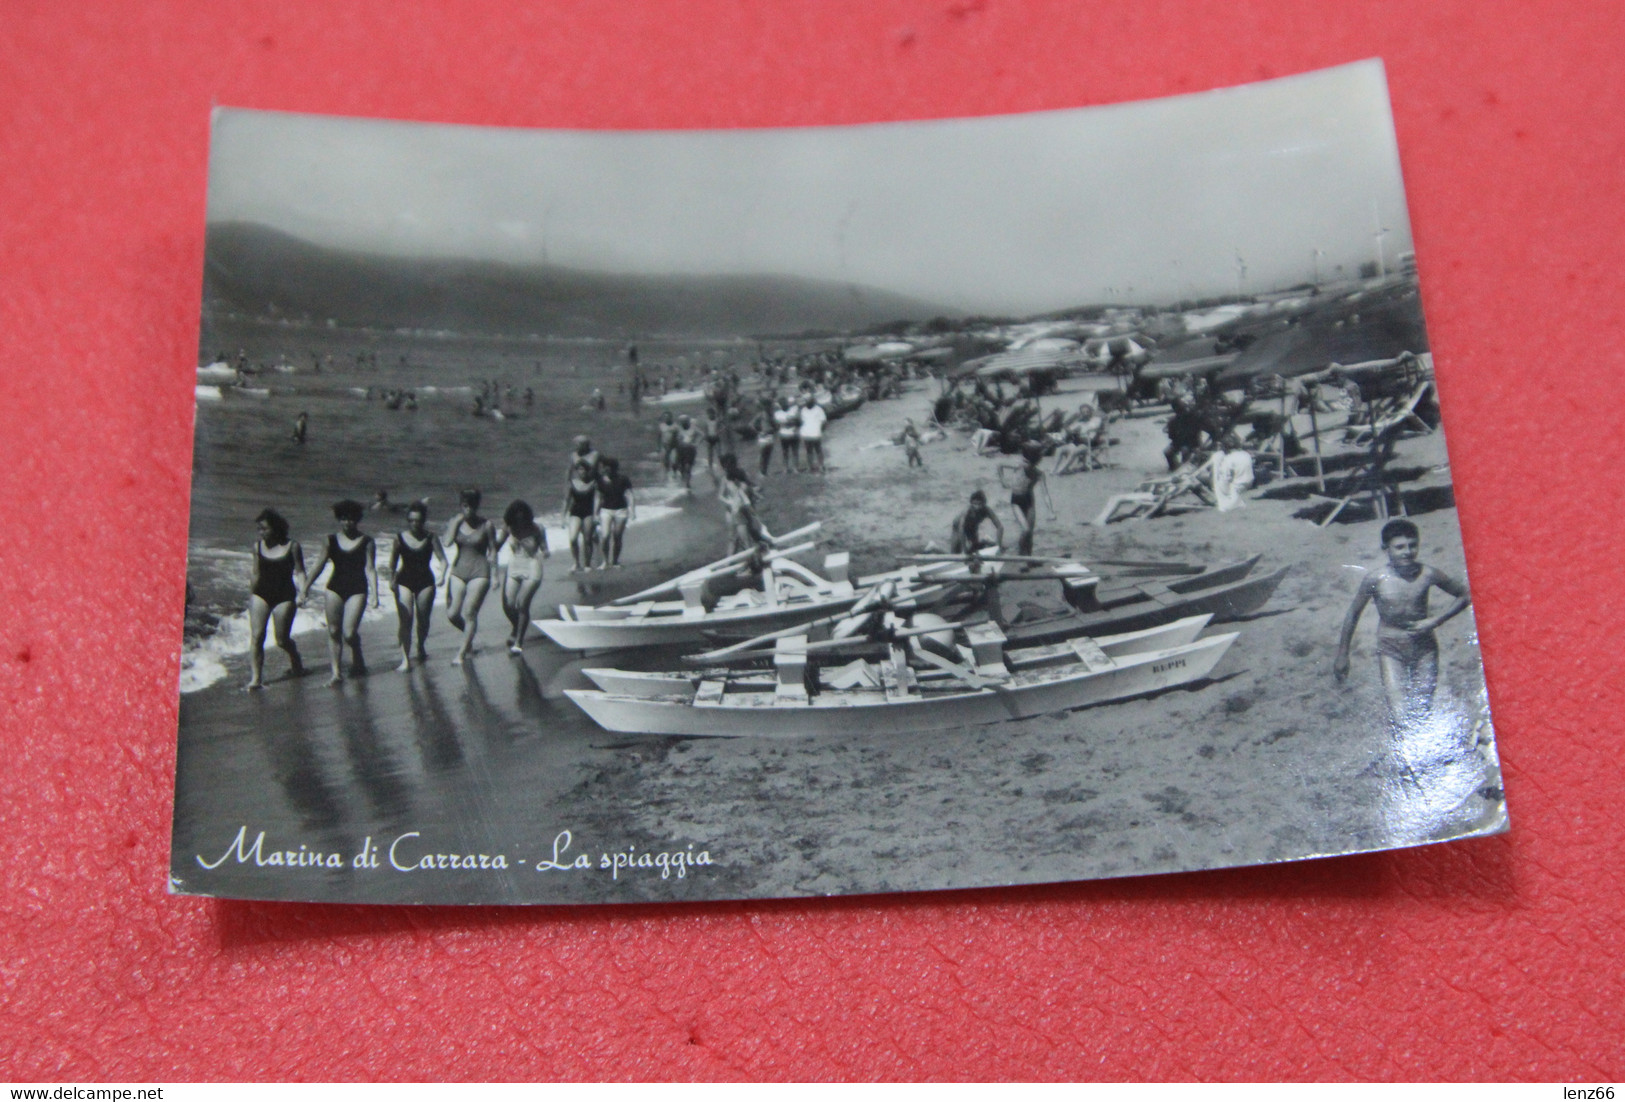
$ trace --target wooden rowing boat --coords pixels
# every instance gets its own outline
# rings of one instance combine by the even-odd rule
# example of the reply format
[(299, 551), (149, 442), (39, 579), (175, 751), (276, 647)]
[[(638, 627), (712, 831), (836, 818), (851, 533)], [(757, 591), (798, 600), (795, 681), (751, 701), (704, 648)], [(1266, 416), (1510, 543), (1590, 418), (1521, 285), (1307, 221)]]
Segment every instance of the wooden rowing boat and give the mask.
[[(884, 582), (893, 584), (892, 607), (913, 610), (947, 598), (960, 582), (973, 579), (980, 567), (951, 562), (906, 569), (858, 579), (855, 583), (848, 576), (850, 557), (844, 553), (826, 556), (822, 575), (787, 557), (790, 553), (806, 548), (792, 548), (769, 557), (762, 570), (761, 588), (748, 588), (716, 598), (709, 586), (721, 573), (693, 572), (679, 583), (680, 599), (594, 606), (560, 606), (558, 618), (534, 620), (536, 627), (565, 649), (590, 652), (624, 648), (700, 643), (712, 632), (747, 638), (843, 614)], [(986, 571), (996, 572), (999, 564), (990, 564)]]
[[(774, 683), (766, 688), (759, 677), (684, 680), (681, 690), (640, 695), (592, 690), (566, 690), (566, 694), (604, 728), (619, 732), (707, 737), (789, 738), (816, 735), (872, 735), (958, 728), (1076, 709), (1190, 684), (1207, 676), (1238, 636), (1233, 632), (1171, 646), (1109, 653), (1093, 639), (1073, 639), (1041, 661), (1010, 661), (1003, 653), (1004, 636), (994, 624), (966, 630), (960, 663), (918, 647), (914, 656), (928, 667), (922, 675), (898, 645), (878, 668), (855, 664), (820, 675), (818, 692), (806, 691), (806, 638), (779, 640)], [(612, 684), (612, 673), (596, 671)]]
[[(1211, 576), (1206, 574), (1167, 583), (1144, 579), (1131, 587), (1114, 588), (1105, 593), (1110, 606), (1093, 612), (1073, 611), (1040, 619), (1002, 625), (1012, 645), (1029, 646), (1063, 642), (1074, 637), (1129, 632), (1168, 623), (1194, 615), (1211, 615), (1215, 621), (1232, 620), (1259, 610), (1269, 601), (1286, 573), (1286, 567), (1267, 574), (1200, 589), (1184, 584)], [(1248, 568), (1258, 560), (1246, 560)], [(1225, 577), (1216, 570), (1212, 576)]]
[[(697, 690), (704, 681), (725, 680), (732, 691), (773, 691), (776, 685), (775, 672), (767, 668), (743, 669), (737, 663), (687, 671), (644, 672), (605, 668), (584, 668), (581, 672), (599, 689), (607, 693), (644, 698), (657, 698)], [(882, 662), (890, 656), (889, 644), (856, 639), (848, 644), (840, 642), (807, 642), (804, 651), (819, 658), (817, 673), (823, 689), (838, 689), (855, 676), (863, 677), (856, 662)], [(1097, 638), (1093, 642), (1111, 658), (1194, 643), (1211, 618), (1196, 616), (1139, 632)], [(1070, 642), (1007, 650), (1003, 657), (1009, 669), (1016, 671), (1077, 661), (1075, 651)], [(934, 667), (923, 674), (928, 679), (948, 676)], [(752, 666), (761, 666), (756, 651), (746, 652)], [(922, 631), (937, 631), (936, 625)], [(773, 651), (766, 651), (771, 662)]]

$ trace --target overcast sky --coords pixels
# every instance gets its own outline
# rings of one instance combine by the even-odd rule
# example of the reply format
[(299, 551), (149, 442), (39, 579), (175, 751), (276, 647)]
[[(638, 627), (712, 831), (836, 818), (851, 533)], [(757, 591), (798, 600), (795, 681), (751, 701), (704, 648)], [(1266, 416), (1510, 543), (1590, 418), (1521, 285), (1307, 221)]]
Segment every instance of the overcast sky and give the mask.
[(1148, 302), (1237, 290), (1239, 253), (1250, 292), (1306, 280), (1317, 260), (1323, 277), (1374, 258), (1380, 222), (1387, 263), (1412, 247), (1383, 69), (1370, 61), (1238, 88), (1115, 106), (966, 120), (800, 129), (660, 132), (544, 131), (419, 124), (223, 109), (214, 116), (207, 218), (261, 222), (315, 243), (403, 255), (460, 256), (639, 273), (779, 273), (851, 282), (897, 292), (965, 311), (1025, 314), (1104, 300)]

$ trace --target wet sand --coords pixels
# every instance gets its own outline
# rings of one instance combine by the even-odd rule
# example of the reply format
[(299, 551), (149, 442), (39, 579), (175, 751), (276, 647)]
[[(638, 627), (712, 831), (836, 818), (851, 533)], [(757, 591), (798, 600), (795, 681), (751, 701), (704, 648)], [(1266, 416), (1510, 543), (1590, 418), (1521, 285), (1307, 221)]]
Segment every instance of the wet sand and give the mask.
[[(1348, 687), (1338, 688), (1329, 674), (1339, 624), (1361, 572), (1382, 562), (1374, 519), (1318, 527), (1296, 516), (1311, 500), (1260, 496), (1236, 514), (1207, 511), (1097, 529), (1087, 523), (1109, 496), (1162, 469), (1160, 418), (1153, 412), (1114, 425), (1113, 468), (1051, 479), (1058, 520), (1041, 507), (1036, 551), (1098, 559), (1183, 558), (1213, 563), (1263, 553), (1260, 570), (1291, 567), (1273, 601), (1238, 627), (1242, 636), (1206, 684), (1074, 713), (946, 732), (786, 741), (670, 739), (609, 734), (589, 722), (561, 692), (584, 684), (577, 660), (539, 639), (517, 660), (499, 650), (505, 622), (492, 602), (481, 620), (485, 651), (463, 670), (448, 665), (457, 639), (441, 617), (430, 640), (431, 662), (406, 676), (385, 668), (394, 632), (373, 629), (365, 642), (377, 672), (330, 690), (317, 675), (248, 696), (222, 685), (183, 698), (174, 863), (183, 890), (213, 894), (390, 902), (583, 902), (751, 897), (960, 887), (1209, 868), (1415, 844), (1497, 829), (1505, 823), (1470, 610), (1440, 629), (1442, 665), (1435, 724), (1396, 743), (1383, 724), (1373, 653), (1374, 611), (1361, 626)], [(911, 416), (924, 425), (933, 391), (920, 383), (902, 399), (871, 404), (829, 427), (829, 476), (770, 474), (765, 515), (777, 531), (822, 518), (829, 547), (851, 550), (859, 570), (892, 567), (897, 555), (946, 541), (948, 521), (974, 487), (986, 489), (1010, 532), (1011, 516), (991, 459), (974, 457), (964, 435), (925, 445), (926, 471), (908, 472), (902, 448), (877, 447)], [(1464, 575), (1449, 486), (1441, 435), (1402, 440), (1396, 465), (1412, 472), (1425, 561)], [(594, 601), (644, 585), (658, 573), (712, 557), (697, 547), (608, 579)], [(1053, 583), (1015, 583), (1001, 593), (1005, 609), (1059, 602)], [(341, 868), (260, 864), (273, 848), (299, 858), (299, 845), (337, 855)], [(698, 540), (716, 518), (703, 473), (684, 523)], [(394, 870), (383, 851), (399, 837), (397, 864), (445, 853), (445, 867)], [(245, 863), (230, 846), (240, 827), (266, 841)], [(676, 656), (651, 654), (613, 663), (660, 669)], [(269, 676), (285, 667), (273, 651)], [(325, 648), (306, 661), (324, 667)]]

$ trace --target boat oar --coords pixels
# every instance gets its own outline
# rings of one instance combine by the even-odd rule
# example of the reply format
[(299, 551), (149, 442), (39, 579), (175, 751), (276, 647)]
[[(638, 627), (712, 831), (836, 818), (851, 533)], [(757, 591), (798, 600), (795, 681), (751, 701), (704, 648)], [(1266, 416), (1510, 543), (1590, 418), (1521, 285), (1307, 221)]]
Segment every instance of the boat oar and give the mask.
[[(845, 620), (853, 614), (850, 607), (841, 612), (822, 617), (702, 653), (686, 656), (683, 661), (702, 664), (729, 658), (747, 651), (761, 649), (763, 644), (774, 642), (779, 639), (807, 633), (812, 628)], [(894, 606), (910, 602), (917, 604), (920, 600), (942, 593), (949, 587), (938, 585), (915, 591), (905, 591), (898, 594), (894, 600)]]
[[(663, 593), (675, 591), (683, 583), (718, 576), (745, 562), (756, 552), (751, 548), (733, 554), (689, 571), (675, 578), (638, 592), (614, 599), (609, 604), (617, 606), (633, 604)], [(778, 546), (821, 529), (821, 523), (816, 521), (774, 538), (771, 542)], [(773, 552), (774, 555), (794, 553), (813, 547), (815, 543), (806, 543), (793, 551)]]
[(1021, 562), (1055, 564), (1077, 562), (1074, 558), (1008, 555), (932, 554), (909, 554), (901, 557), (906, 561), (935, 562), (963, 562), (967, 564), (978, 562)]
[[(914, 636), (930, 636), (940, 631), (952, 631), (987, 621), (985, 615), (981, 617), (923, 627), (903, 627), (902, 631), (890, 632), (889, 639), (871, 639), (865, 636), (856, 636), (849, 639), (826, 639), (808, 645), (808, 655), (819, 655), (837, 650), (856, 650), (885, 644), (891, 639), (909, 639)], [(763, 647), (759, 650), (745, 650), (730, 656), (739, 660), (755, 660), (759, 658), (772, 658), (777, 652), (770, 647)], [(706, 655), (691, 655), (685, 662), (700, 662)], [(792, 631), (803, 631), (806, 623)]]
[(1098, 560), (1092, 564), (1096, 566), (1155, 571), (1171, 574), (1194, 574), (1201, 573), (1206, 569), (1205, 565), (1175, 562), (1120, 560)]

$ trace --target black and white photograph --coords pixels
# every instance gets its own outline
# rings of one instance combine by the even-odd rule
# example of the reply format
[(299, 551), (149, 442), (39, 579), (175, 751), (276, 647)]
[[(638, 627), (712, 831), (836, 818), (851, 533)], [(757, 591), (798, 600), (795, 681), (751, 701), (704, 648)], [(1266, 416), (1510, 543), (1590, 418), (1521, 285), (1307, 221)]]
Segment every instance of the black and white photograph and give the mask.
[(216, 109), (211, 140), (170, 891), (245, 899), (442, 904), (565, 904), (794, 897), (1036, 884), (1253, 865), (1436, 843), (1505, 831), (1507, 819), (1384, 67), (1373, 62), (1165, 100), (1009, 116), (778, 130), (548, 132)]

